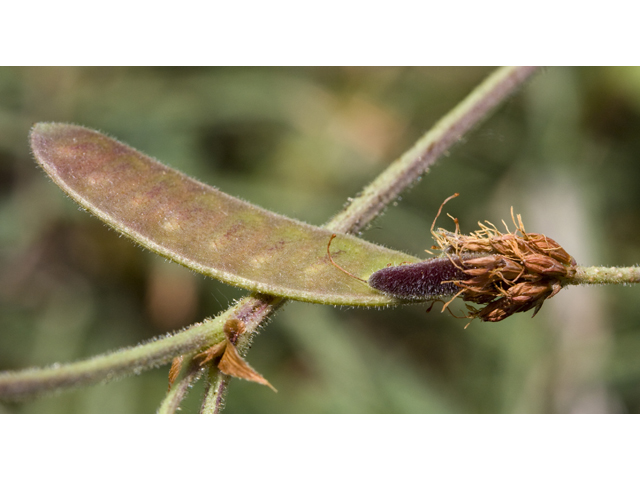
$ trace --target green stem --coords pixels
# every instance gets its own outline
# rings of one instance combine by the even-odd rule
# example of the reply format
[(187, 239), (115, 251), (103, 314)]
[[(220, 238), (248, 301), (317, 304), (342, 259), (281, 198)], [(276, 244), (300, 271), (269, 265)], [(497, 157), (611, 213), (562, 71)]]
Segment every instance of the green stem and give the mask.
[(216, 368), (210, 367), (208, 373), (207, 384), (205, 388), (205, 395), (200, 412), (202, 414), (219, 414), (224, 407), (223, 401), (230, 377), (222, 373)]
[(578, 267), (575, 275), (571, 283), (576, 285), (585, 284), (617, 284), (640, 283), (640, 267), (599, 267), (594, 266), (590, 267)]
[(223, 326), (225, 321), (251, 303), (251, 297), (244, 299), (220, 316), (192, 326), (185, 330), (164, 338), (152, 340), (144, 344), (101, 355), (85, 360), (64, 365), (55, 365), (43, 368), (34, 368), (16, 372), (0, 372), (0, 399), (19, 399), (50, 391), (83, 386), (123, 377), (168, 363), (176, 356), (195, 352), (224, 339)]
[(187, 356), (184, 360), (187, 366), (185, 375), (177, 382), (174, 383), (162, 402), (157, 411), (158, 414), (172, 414), (176, 412), (188, 392), (189, 388), (199, 379), (205, 369), (196, 364), (192, 363), (193, 356)]

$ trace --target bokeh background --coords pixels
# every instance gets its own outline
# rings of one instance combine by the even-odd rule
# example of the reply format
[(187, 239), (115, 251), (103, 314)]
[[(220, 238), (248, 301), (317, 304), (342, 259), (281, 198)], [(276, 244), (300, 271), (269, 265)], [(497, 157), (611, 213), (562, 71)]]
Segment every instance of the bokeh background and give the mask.
[[(27, 139), (31, 124), (41, 121), (71, 122), (101, 130), (205, 182), (258, 205), (313, 224), (322, 224), (490, 73), (492, 68), (5, 68), (0, 68), (0, 371), (78, 360), (143, 341), (217, 314), (246, 292), (192, 273), (141, 249), (77, 208), (34, 164)], [(247, 360), (279, 390), (278, 395), (259, 385), (232, 379), (226, 413), (434, 413), (640, 412), (640, 286), (572, 287), (546, 303), (535, 319), (525, 312), (497, 324), (471, 323), (438, 312), (426, 313), (424, 305), (382, 310), (341, 308), (290, 302), (255, 339)], [(363, 238), (419, 256), (431, 245), (429, 227), (442, 200), (456, 191), (462, 194), (445, 209), (459, 219), (464, 232), (475, 229), (477, 220), (509, 221), (510, 206), (523, 215), (527, 230), (549, 234), (584, 265), (636, 265), (640, 255), (640, 68), (551, 68), (540, 73), (490, 118), (455, 147), (363, 233)], [(166, 391), (168, 366), (115, 382), (71, 391), (23, 403), (0, 403), (0, 412), (99, 413), (154, 412)], [(195, 386), (182, 411), (197, 412), (203, 389)], [(443, 215), (438, 225), (453, 228), (452, 222)], [(461, 312), (464, 305), (453, 303), (453, 312)]]

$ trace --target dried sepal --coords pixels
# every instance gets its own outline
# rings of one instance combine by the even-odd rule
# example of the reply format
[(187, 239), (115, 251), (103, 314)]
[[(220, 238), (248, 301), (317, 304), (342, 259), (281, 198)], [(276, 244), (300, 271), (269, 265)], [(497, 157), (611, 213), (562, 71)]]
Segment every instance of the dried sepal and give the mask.
[(240, 355), (234, 345), (228, 342), (223, 355), (218, 365), (218, 367), (222, 373), (254, 382), (267, 386), (277, 393), (277, 391), (268, 381), (251, 367)]
[(224, 374), (265, 385), (272, 389), (274, 392), (278, 392), (269, 382), (251, 367), (240, 355), (235, 345), (239, 337), (246, 329), (244, 323), (238, 319), (233, 318), (224, 323), (223, 329), (225, 336), (225, 340), (212, 346), (194, 357), (194, 360), (199, 362), (200, 367), (218, 360), (217, 367)]
[(224, 341), (216, 344), (212, 346), (206, 350), (194, 356), (194, 360), (198, 362), (201, 367), (212, 361), (218, 358), (222, 357), (227, 345), (227, 340), (225, 339)]
[(181, 355), (174, 358), (171, 365), (168, 376), (168, 391), (170, 391), (178, 376), (180, 372), (183, 362), (183, 356)]

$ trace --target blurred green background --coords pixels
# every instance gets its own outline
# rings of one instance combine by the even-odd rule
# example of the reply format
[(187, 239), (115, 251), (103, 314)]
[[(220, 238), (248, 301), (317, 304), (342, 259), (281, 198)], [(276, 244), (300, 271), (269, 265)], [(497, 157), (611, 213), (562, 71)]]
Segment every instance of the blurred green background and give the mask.
[[(0, 371), (76, 360), (150, 339), (220, 312), (245, 292), (197, 275), (141, 249), (78, 209), (36, 166), (29, 151), (28, 133), (32, 123), (46, 121), (70, 122), (101, 130), (166, 163), (224, 191), (274, 211), (315, 224), (323, 223), (491, 72), (492, 68), (0, 68)], [(280, 391), (232, 379), (226, 413), (541, 412), (640, 412), (640, 287), (573, 287), (549, 301), (533, 320), (527, 312), (496, 324), (468, 323), (437, 312), (427, 314), (423, 305), (384, 310), (348, 309), (291, 302), (257, 335), (247, 360)], [(363, 234), (363, 238), (419, 256), (431, 245), (429, 227), (442, 200), (456, 191), (462, 194), (445, 209), (459, 219), (463, 231), (475, 230), (477, 220), (508, 221), (510, 206), (522, 214), (528, 231), (547, 233), (584, 265), (635, 265), (640, 259), (640, 68), (553, 68), (540, 72), (527, 86), (459, 144)], [(0, 412), (154, 412), (166, 391), (168, 366), (127, 379), (21, 403), (0, 403)], [(193, 389), (182, 411), (196, 412), (203, 392), (200, 384)], [(443, 215), (438, 225), (453, 228), (452, 222)]]

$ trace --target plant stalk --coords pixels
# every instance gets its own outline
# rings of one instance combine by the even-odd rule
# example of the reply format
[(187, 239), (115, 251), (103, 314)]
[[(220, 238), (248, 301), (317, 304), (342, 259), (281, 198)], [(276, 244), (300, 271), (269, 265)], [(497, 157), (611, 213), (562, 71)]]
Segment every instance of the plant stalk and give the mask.
[(225, 321), (251, 302), (250, 296), (214, 319), (209, 319), (180, 332), (160, 339), (155, 339), (140, 345), (97, 356), (89, 359), (62, 365), (54, 365), (43, 368), (33, 368), (16, 372), (0, 372), (0, 398), (10, 400), (23, 399), (43, 393), (68, 388), (73, 388), (117, 379), (134, 373), (138, 373), (170, 362), (174, 357), (195, 352), (224, 339), (223, 326)]
[(345, 209), (323, 225), (326, 229), (341, 233), (357, 233), (376, 217), (380, 212), (402, 192), (428, 170), (442, 154), (446, 152), (466, 134), (474, 128), (496, 107), (503, 102), (534, 74), (539, 67), (501, 67), (490, 75), (459, 104), (439, 121), (399, 158), (395, 161), (360, 193)]
[(594, 266), (590, 267), (577, 267), (576, 275), (573, 278), (571, 284), (578, 285), (583, 285), (594, 284), (598, 285), (613, 284), (619, 284), (640, 283), (640, 267), (599, 267)]

